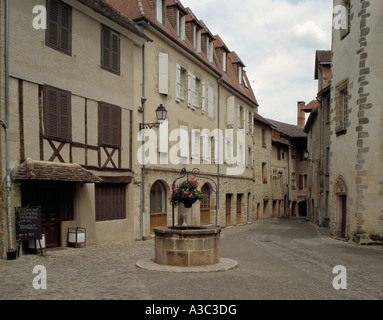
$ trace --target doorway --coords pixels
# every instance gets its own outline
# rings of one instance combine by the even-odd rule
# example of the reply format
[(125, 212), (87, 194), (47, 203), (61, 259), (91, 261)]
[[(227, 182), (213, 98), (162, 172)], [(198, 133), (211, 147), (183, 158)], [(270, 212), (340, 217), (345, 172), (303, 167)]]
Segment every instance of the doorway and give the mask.
[(200, 224), (203, 225), (207, 225), (211, 223), (210, 218), (211, 213), (210, 208), (210, 200), (211, 192), (208, 184), (204, 184), (202, 188), (202, 194), (206, 194), (208, 195), (202, 199), (200, 206)]
[(73, 209), (73, 183), (40, 181), (38, 182), (24, 182), (21, 187), (22, 206), (41, 206), (41, 218), (42, 230), (45, 235), (46, 248), (52, 248), (61, 246), (61, 222), (75, 219), (74, 218)]
[(342, 238), (346, 238), (346, 226), (347, 208), (347, 197), (346, 195), (342, 195), (341, 197), (340, 195), (341, 207), (341, 236)]

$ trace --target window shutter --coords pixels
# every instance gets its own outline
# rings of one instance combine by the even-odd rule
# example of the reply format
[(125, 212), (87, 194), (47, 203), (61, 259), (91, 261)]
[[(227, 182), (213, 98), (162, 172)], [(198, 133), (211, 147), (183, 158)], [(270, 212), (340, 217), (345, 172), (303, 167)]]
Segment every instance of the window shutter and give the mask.
[(227, 125), (232, 126), (234, 125), (234, 98), (235, 100), (234, 96), (230, 96), (232, 97), (227, 98)]
[(191, 156), (193, 160), (199, 160), (200, 156), (200, 130), (198, 129), (193, 129), (192, 131), (191, 142), (192, 154)]
[(120, 39), (119, 34), (115, 33), (116, 32), (111, 31), (111, 66), (112, 70), (118, 72), (120, 69)]
[(192, 106), (193, 108), (197, 108), (198, 106), (198, 95), (197, 80), (196, 76), (193, 75), (192, 78)]
[(214, 116), (214, 88), (210, 86), (208, 86), (208, 116), (213, 118)]
[(71, 51), (71, 28), (72, 30), (71, 21), (72, 21), (71, 14), (71, 8), (63, 4), (61, 4), (61, 22), (60, 29), (61, 27), (60, 33), (61, 37), (60, 42), (60, 48), (64, 51)]
[(251, 135), (254, 136), (254, 112), (249, 114), (251, 115), (251, 117), (250, 122), (251, 120)]
[(49, 7), (48, 12), (48, 29), (46, 34), (47, 40), (46, 38), (47, 42), (48, 43), (54, 46), (58, 46), (59, 42), (59, 4), (57, 0), (52, 0), (48, 2)]
[(206, 95), (206, 87), (207, 87), (205, 82), (203, 81), (202, 80), (201, 91), (202, 89), (201, 97), (202, 103), (201, 101), (202, 105), (201, 107), (202, 109), (202, 113), (205, 114), (206, 112), (206, 106), (207, 102)]
[(99, 104), (99, 144), (103, 146), (111, 147), (116, 148), (120, 148), (121, 144), (121, 110), (119, 107), (101, 102)]
[(237, 108), (237, 128), (240, 128), (241, 126), (241, 113), (240, 106), (238, 103)]
[(168, 80), (169, 82), (168, 75), (168, 54), (160, 52), (159, 55), (159, 93), (167, 95), (168, 93)]
[(242, 123), (243, 121), (242, 126), (242, 128), (245, 134), (247, 130), (246, 125), (246, 111), (247, 110), (243, 109), (243, 116)]
[(187, 87), (188, 95), (188, 107), (191, 107), (193, 103), (193, 98), (192, 89), (193, 77), (191, 73), (189, 72), (187, 73), (188, 81), (188, 89)]
[(178, 63), (176, 66), (176, 97), (178, 100), (182, 100), (183, 98), (183, 93), (182, 76), (182, 72), (181, 67)]
[(219, 140), (217, 136), (215, 135), (213, 139), (214, 141), (214, 163), (217, 164), (218, 164), (220, 159), (218, 158), (220, 158), (219, 153), (220, 149), (219, 151)]
[(111, 65), (110, 60), (110, 50), (109, 46), (110, 40), (110, 31), (104, 26), (102, 26), (102, 66), (106, 68), (110, 68)]
[(181, 126), (179, 130), (180, 138), (180, 157), (184, 158), (188, 158), (189, 156), (189, 143), (188, 128), (184, 126)]
[(60, 92), (59, 95), (59, 131), (58, 133), (61, 138), (67, 140), (71, 140), (71, 105), (70, 96), (66, 93)]
[(180, 33), (181, 31), (181, 40), (183, 40), (184, 42), (186, 33), (185, 30), (185, 23), (186, 19), (185, 16), (182, 16), (180, 20), (181, 28)]
[(66, 91), (51, 87), (45, 85), (44, 92), (44, 133), (48, 136), (55, 139), (67, 141), (71, 140), (71, 93)]
[(120, 73), (120, 35), (109, 28), (103, 25), (102, 24), (101, 31), (101, 64), (102, 68), (115, 73)]
[(168, 135), (168, 120), (166, 120), (160, 125), (159, 130), (158, 149), (159, 152), (162, 153), (167, 154), (169, 149)]
[(47, 88), (46, 91), (46, 96), (47, 100), (46, 109), (45, 116), (46, 114), (45, 127), (45, 134), (50, 136), (57, 137), (58, 135), (58, 126), (59, 122), (58, 117), (59, 110), (58, 105), (58, 101), (59, 99), (57, 90), (53, 88)]

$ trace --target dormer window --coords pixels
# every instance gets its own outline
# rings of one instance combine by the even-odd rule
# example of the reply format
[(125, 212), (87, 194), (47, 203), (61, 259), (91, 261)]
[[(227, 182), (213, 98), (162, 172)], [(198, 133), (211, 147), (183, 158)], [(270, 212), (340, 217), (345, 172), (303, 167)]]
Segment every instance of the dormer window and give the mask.
[(198, 30), (196, 25), (194, 24), (192, 24), (191, 41), (194, 48), (198, 53), (201, 53), (201, 31), (200, 29)]
[(210, 63), (213, 63), (213, 54), (214, 46), (212, 41), (210, 41), (210, 38), (206, 36), (205, 50), (205, 54), (207, 58)]
[(227, 53), (226, 51), (222, 51), (221, 58), (221, 62), (222, 68), (225, 73), (227, 73)]
[(154, 7), (153, 5), (154, 12), (156, 16), (158, 22), (162, 24), (165, 24), (166, 18), (166, 0), (155, 0), (153, 1)]
[(179, 10), (176, 10), (176, 17), (175, 26), (176, 32), (179, 38), (184, 41), (185, 39), (185, 16), (181, 14)]
[(240, 85), (242, 85), (242, 68), (239, 64), (238, 66), (238, 80)]

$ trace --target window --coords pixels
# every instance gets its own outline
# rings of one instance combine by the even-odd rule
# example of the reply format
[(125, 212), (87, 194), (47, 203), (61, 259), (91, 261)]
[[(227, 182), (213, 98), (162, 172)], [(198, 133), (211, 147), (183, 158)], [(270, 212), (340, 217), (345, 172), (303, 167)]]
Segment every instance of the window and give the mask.
[(264, 129), (262, 129), (262, 145), (265, 149), (266, 147), (266, 130)]
[(351, 31), (351, 18), (352, 20), (351, 11), (351, 0), (345, 0), (344, 4), (345, 10), (346, 19), (346, 24), (345, 29), (341, 29), (341, 39), (345, 38)]
[(291, 184), (292, 190), (295, 190), (296, 188), (296, 174), (294, 171), (291, 175)]
[(99, 104), (99, 145), (105, 147), (120, 148), (121, 146), (121, 108), (113, 105), (101, 102)]
[(301, 191), (304, 187), (304, 177), (303, 175), (299, 175), (299, 188)]
[(151, 214), (160, 213), (166, 213), (166, 198), (167, 198), (166, 194), (166, 190), (163, 184), (159, 181), (157, 181), (152, 187), (150, 193), (150, 212)]
[(115, 220), (126, 219), (126, 186), (122, 184), (96, 184), (95, 187), (96, 216), (96, 221), (102, 221)]
[(166, 5), (165, 0), (155, 0), (153, 8), (158, 22), (164, 25), (165, 25), (166, 17)]
[(72, 30), (72, 8), (58, 0), (47, 0), (47, 12), (48, 16), (47, 19), (46, 42), (45, 40), (46, 45), (57, 50), (67, 54), (71, 56)]
[(101, 67), (104, 69), (113, 73), (120, 74), (120, 36), (118, 33), (103, 25), (102, 24), (101, 33)]
[(176, 101), (179, 102), (184, 100), (185, 95), (185, 91), (189, 89), (185, 86), (185, 82), (187, 85), (188, 78), (188, 74), (186, 70), (179, 65), (177, 63), (176, 70)]
[(263, 183), (267, 183), (266, 167), (266, 163), (264, 161), (262, 164), (262, 181)]
[(72, 127), (71, 120), (71, 93), (67, 91), (62, 90), (52, 87), (48, 86), (44, 86), (44, 132), (46, 136), (52, 138), (64, 141), (70, 141), (72, 137), (71, 132)]
[(213, 63), (213, 54), (214, 46), (212, 40), (211, 42), (208, 36), (206, 36), (206, 42), (204, 50), (205, 54), (207, 58), (210, 63)]
[(222, 51), (221, 58), (221, 62), (222, 68), (225, 73), (227, 72), (227, 53), (224, 51)]
[(343, 81), (343, 82), (339, 84), (336, 88), (335, 101), (336, 99), (336, 130), (335, 130), (337, 134), (341, 134), (346, 133), (346, 129), (348, 124), (348, 94), (347, 81)]
[(176, 31), (177, 35), (180, 39), (184, 41), (185, 39), (185, 16), (181, 14), (179, 10), (176, 10)]
[(241, 86), (242, 84), (242, 67), (238, 65), (238, 81)]

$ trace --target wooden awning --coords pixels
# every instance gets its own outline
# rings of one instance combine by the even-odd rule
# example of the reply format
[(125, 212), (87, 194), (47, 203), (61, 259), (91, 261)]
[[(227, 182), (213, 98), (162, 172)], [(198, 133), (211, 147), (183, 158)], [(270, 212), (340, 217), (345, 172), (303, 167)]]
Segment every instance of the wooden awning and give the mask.
[(73, 163), (60, 163), (44, 161), (36, 161), (32, 159), (28, 158), (25, 162), (21, 164), (13, 175), (13, 179), (18, 180), (28, 180), (61, 181), (65, 182), (88, 183), (99, 183), (103, 181), (103, 180), (89, 171), (77, 164)]

